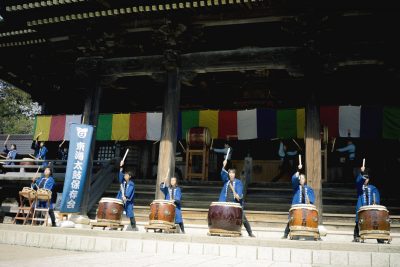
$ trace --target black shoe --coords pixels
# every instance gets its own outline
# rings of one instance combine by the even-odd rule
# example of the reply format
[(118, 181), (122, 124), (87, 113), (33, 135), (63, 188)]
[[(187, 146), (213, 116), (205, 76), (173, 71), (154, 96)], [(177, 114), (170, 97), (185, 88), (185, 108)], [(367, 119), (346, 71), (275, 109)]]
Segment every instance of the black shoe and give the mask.
[(384, 244), (384, 240), (382, 239), (377, 239), (377, 243), (382, 244)]
[(249, 237), (251, 237), (255, 238), (256, 237), (253, 233), (249, 233)]
[(353, 242), (360, 242), (360, 238), (358, 237), (354, 237), (352, 241)]

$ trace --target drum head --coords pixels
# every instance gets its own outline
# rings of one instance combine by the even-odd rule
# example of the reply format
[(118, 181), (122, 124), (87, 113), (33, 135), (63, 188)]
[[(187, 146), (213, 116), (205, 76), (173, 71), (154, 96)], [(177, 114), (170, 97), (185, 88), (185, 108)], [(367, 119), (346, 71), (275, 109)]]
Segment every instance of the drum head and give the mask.
[(174, 201), (168, 200), (152, 200), (154, 201), (150, 204), (164, 204), (171, 205), (175, 206)]
[(210, 206), (223, 206), (234, 207), (241, 208), (241, 205), (239, 203), (229, 202), (212, 202)]
[(115, 198), (101, 198), (100, 202), (98, 203), (115, 203), (123, 205), (123, 201), (119, 199)]
[(380, 210), (388, 212), (387, 208), (385, 206), (379, 205), (366, 205), (368, 206), (363, 206), (357, 211), (359, 212), (369, 210)]
[(311, 204), (294, 204), (296, 205), (292, 205), (289, 211), (296, 209), (306, 209), (313, 210), (317, 211), (316, 206)]

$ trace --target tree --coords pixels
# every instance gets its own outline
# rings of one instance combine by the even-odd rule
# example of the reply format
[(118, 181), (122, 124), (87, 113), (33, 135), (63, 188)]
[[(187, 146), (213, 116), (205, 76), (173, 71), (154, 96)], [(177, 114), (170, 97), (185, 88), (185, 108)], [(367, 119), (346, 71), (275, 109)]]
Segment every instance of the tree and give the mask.
[(7, 134), (31, 134), (33, 129), (34, 119), (35, 114), (40, 113), (40, 107), (37, 102), (33, 102), (31, 96), (27, 93), (15, 87), (0, 80), (0, 133)]

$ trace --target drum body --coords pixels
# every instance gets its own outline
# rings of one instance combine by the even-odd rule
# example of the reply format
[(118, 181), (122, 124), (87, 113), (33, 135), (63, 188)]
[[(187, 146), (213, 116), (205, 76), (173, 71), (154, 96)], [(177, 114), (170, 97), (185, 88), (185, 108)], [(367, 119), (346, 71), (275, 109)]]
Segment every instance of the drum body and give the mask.
[(358, 220), (361, 239), (367, 238), (388, 239), (390, 235), (390, 224), (389, 213), (385, 206), (377, 205), (370, 205), (366, 206), (362, 206), (358, 211)]
[(188, 130), (186, 134), (186, 140), (189, 147), (194, 148), (198, 148), (209, 147), (211, 143), (211, 134), (209, 128), (205, 127), (193, 127)]
[(105, 222), (116, 223), (120, 224), (124, 206), (122, 200), (114, 198), (101, 198), (98, 208), (97, 213), (97, 221), (100, 222)]
[[(19, 165), (22, 166), (32, 166), (36, 165), (35, 162), (35, 160), (31, 158), (23, 158), (22, 160), (24, 161), (19, 162)], [(20, 171), (21, 172), (34, 172), (36, 171), (35, 168), (22, 168), (21, 166)]]
[(227, 202), (212, 202), (209, 208), (208, 215), (208, 225), (210, 234), (234, 234), (241, 235), (242, 219), (243, 212), (242, 208), (239, 203)]
[(35, 199), (36, 195), (36, 191), (30, 187), (23, 187), (23, 189), (18, 193), (25, 198), (31, 199)]
[(295, 204), (297, 205), (292, 205), (289, 211), (289, 217), (290, 237), (295, 236), (311, 236), (315, 238), (319, 238), (318, 227), (318, 211), (314, 205), (310, 204)]
[(52, 191), (47, 189), (41, 188), (36, 191), (36, 196), (38, 200), (45, 201), (51, 201), (52, 193)]
[(154, 200), (150, 205), (149, 225), (155, 226), (157, 225), (166, 226), (175, 226), (175, 209), (176, 207), (173, 201), (167, 200)]

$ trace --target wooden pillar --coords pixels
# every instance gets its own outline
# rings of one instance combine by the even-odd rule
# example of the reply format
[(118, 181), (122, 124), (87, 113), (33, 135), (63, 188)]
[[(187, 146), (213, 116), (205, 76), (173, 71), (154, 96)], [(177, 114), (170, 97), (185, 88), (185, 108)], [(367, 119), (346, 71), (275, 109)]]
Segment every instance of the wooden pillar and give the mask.
[(167, 74), (168, 84), (165, 95), (163, 107), (163, 111), (161, 137), (159, 150), (158, 165), (155, 199), (163, 198), (163, 194), (159, 189), (159, 184), (164, 181), (165, 178), (171, 178), (175, 172), (175, 156), (177, 139), (178, 121), (178, 116), (180, 101), (180, 78), (179, 69), (175, 66), (167, 68)]
[(322, 224), (322, 216), (323, 210), (322, 201), (321, 160), (321, 146), (320, 133), (319, 114), (318, 109), (314, 100), (307, 106), (306, 111), (306, 129), (305, 133), (306, 155), (306, 170), (307, 184), (314, 189), (315, 197), (315, 205), (319, 212), (319, 223)]
[[(101, 58), (88, 58), (79, 63), (77, 70), (77, 74), (80, 78), (83, 84), (88, 88), (86, 97), (85, 101), (85, 105), (83, 109), (83, 114), (82, 123), (91, 125), (96, 126), (99, 115), (99, 111), (102, 89), (100, 85), (99, 80), (97, 76), (99, 63), (101, 62)], [(83, 197), (81, 205), (81, 214), (86, 216), (89, 211), (88, 209), (90, 186), (91, 182), (93, 161), (96, 141), (96, 127), (94, 127), (93, 132), (93, 137), (89, 157), (88, 167), (86, 176), (86, 180), (83, 192)]]

